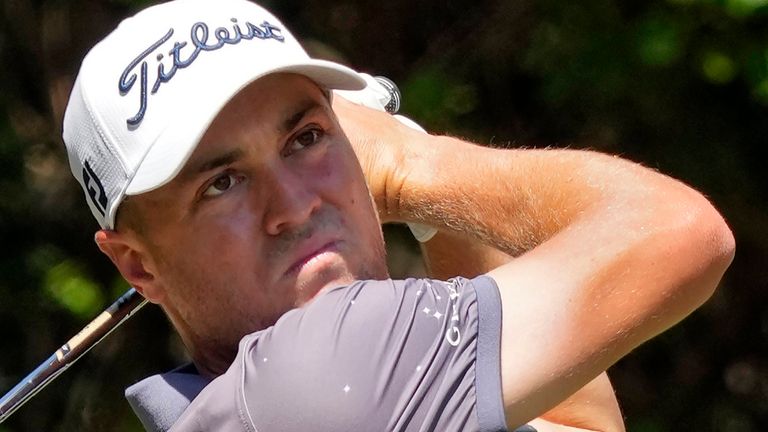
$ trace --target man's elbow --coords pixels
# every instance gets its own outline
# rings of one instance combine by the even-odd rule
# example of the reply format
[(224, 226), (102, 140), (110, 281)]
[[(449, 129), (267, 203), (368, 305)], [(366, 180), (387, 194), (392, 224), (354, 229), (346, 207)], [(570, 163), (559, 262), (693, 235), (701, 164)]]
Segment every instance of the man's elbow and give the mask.
[(733, 260), (735, 252), (735, 240), (731, 230), (722, 216), (704, 197), (700, 196), (695, 205), (692, 217), (688, 218), (688, 226), (686, 230), (689, 234), (685, 248), (692, 259), (689, 263), (692, 267), (694, 283), (688, 285), (696, 291), (702, 303), (708, 299), (714, 292), (727, 269)]
[(645, 288), (643, 298), (649, 302), (646, 312), (650, 312), (648, 332), (643, 334), (644, 340), (676, 324), (705, 303), (714, 293), (734, 256), (735, 242), (730, 229), (716, 209), (701, 194), (679, 194), (674, 201), (667, 195), (662, 206), (663, 210), (656, 214), (654, 230), (646, 230), (648, 242), (643, 246), (645, 258), (650, 258), (646, 263), (650, 272), (642, 283)]
[(713, 208), (710, 209), (715, 214), (710, 233), (710, 246), (711, 262), (710, 266), (713, 272), (717, 275), (712, 290), (714, 290), (725, 272), (732, 262), (734, 258), (736, 245), (734, 236), (730, 228), (720, 214)]

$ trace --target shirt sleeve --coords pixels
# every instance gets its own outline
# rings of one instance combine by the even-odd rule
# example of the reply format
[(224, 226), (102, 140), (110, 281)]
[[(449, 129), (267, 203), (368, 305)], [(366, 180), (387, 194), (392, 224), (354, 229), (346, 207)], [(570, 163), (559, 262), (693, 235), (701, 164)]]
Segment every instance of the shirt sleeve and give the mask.
[[(230, 405), (231, 415), (237, 417), (243, 430), (266, 432), (273, 431), (325, 431), (356, 430), (409, 431), (506, 431), (501, 392), (500, 359), (501, 305), (496, 283), (486, 276), (471, 280), (460, 278), (444, 281), (418, 279), (358, 282), (323, 293), (305, 307), (288, 312), (271, 328), (248, 336), (241, 341), (238, 357), (229, 371), (206, 388), (208, 407)], [(218, 418), (227, 417), (221, 412), (210, 414)], [(221, 391), (224, 397), (212, 396)]]

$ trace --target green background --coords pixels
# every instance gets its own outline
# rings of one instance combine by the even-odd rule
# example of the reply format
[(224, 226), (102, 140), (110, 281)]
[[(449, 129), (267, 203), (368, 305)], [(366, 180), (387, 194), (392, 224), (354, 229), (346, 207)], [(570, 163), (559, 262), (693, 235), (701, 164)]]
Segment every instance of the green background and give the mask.
[[(265, 3), (318, 55), (342, 61), (362, 71), (388, 76), (400, 85), (404, 99), (403, 111), (431, 130), (497, 146), (589, 148), (619, 154), (683, 180), (704, 192), (725, 215), (737, 238), (737, 257), (712, 300), (681, 324), (636, 350), (610, 370), (630, 431), (768, 431), (768, 177), (765, 166), (768, 125), (768, 0), (568, 1), (537, 0), (353, 1), (286, 1)], [(11, 387), (127, 288), (91, 240), (97, 227), (70, 172), (60, 138), (61, 117), (77, 68), (87, 49), (126, 16), (149, 2), (122, 0), (5, 0), (0, 7), (0, 292), (0, 392)], [(122, 395), (123, 388), (144, 376), (172, 368), (184, 359), (184, 349), (157, 308), (147, 307), (1, 426), (0, 431), (119, 431), (140, 429)], [(416, 249), (400, 227), (387, 228), (394, 276), (420, 271)]]

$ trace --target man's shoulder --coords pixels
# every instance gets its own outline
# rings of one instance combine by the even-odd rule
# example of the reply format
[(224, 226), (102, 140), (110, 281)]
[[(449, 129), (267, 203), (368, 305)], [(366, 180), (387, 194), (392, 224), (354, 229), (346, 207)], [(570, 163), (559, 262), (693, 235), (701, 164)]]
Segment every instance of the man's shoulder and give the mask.
[[(475, 357), (462, 354), (482, 347), (478, 342), (478, 309), (482, 296), (495, 291), (492, 280), (485, 278), (470, 280), (459, 278), (446, 281), (419, 279), (360, 281), (323, 292), (305, 306), (288, 312), (272, 327), (247, 335), (241, 340), (237, 358), (225, 374), (208, 383), (178, 372), (155, 376), (141, 383), (144, 390), (156, 394), (142, 400), (161, 404), (160, 410), (130, 402), (148, 430), (158, 430), (147, 426), (140, 410), (155, 415), (154, 423), (174, 424), (174, 430), (197, 430), (227, 422), (237, 430), (258, 426), (260, 430), (284, 430), (318, 422), (334, 412), (334, 424), (324, 428), (330, 431), (362, 420), (385, 424), (391, 421), (403, 423), (403, 430), (432, 420), (449, 427), (476, 417), (474, 398), (455, 400), (442, 389), (460, 387), (468, 391), (478, 382), (473, 372)], [(446, 403), (462, 406), (449, 416), (445, 413), (429, 421), (431, 405)], [(301, 413), (284, 409), (296, 404), (305, 408)], [(192, 398), (185, 388), (195, 388), (196, 394)], [(420, 398), (423, 404), (413, 405), (410, 401)]]
[[(235, 409), (252, 428), (258, 430), (300, 430), (310, 426), (315, 430), (358, 430), (383, 429), (388, 425), (397, 430), (419, 430), (426, 425), (434, 425), (439, 430), (461, 430), (479, 420), (485, 425), (486, 411), (494, 411), (493, 425), (498, 425), (503, 416), (498, 388), (498, 321), (488, 323), (497, 329), (483, 336), (494, 341), (496, 356), (486, 362), (491, 366), (488, 381), (475, 375), (478, 350), (485, 351), (479, 338), (481, 299), (486, 293), (498, 297), (495, 285), (489, 278), (468, 279), (457, 278), (446, 281), (427, 279), (361, 281), (322, 293), (309, 304), (286, 314), (272, 328), (246, 336), (241, 342), (238, 358), (229, 373), (238, 375)], [(493, 402), (489, 409), (477, 408), (474, 394), (490, 395)], [(476, 387), (477, 380), (497, 389), (492, 393)], [(301, 411), (285, 409), (301, 405)], [(497, 301), (489, 309), (499, 309)], [(440, 407), (453, 407), (449, 412)]]
[[(348, 285), (336, 287), (321, 293), (311, 302), (307, 306), (311, 307), (316, 302), (336, 302), (340, 297), (352, 299), (359, 296), (384, 297), (411, 295), (419, 296), (425, 292), (437, 296), (446, 292), (454, 294), (454, 298), (469, 289), (473, 291), (478, 288), (486, 289), (492, 286), (496, 290), (496, 284), (490, 277), (482, 275), (471, 280), (463, 277), (458, 277), (442, 280), (427, 278), (415, 278), (372, 280), (359, 280)], [(306, 308), (298, 308), (299, 311)]]

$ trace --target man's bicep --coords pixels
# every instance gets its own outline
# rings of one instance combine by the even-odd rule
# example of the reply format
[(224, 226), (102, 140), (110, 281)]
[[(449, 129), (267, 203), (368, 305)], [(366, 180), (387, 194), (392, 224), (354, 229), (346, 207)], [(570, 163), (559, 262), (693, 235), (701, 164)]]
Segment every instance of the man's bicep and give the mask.
[(597, 325), (600, 321), (599, 317), (585, 319), (589, 313), (583, 288), (578, 282), (580, 277), (570, 274), (568, 268), (559, 268), (549, 261), (538, 260), (528, 254), (489, 273), (498, 285), (502, 308), (501, 343), (501, 367), (502, 393), (507, 423), (511, 427), (524, 423), (550, 409), (573, 393), (608, 367), (612, 362), (610, 352), (594, 352), (605, 347), (593, 339), (591, 324)]

